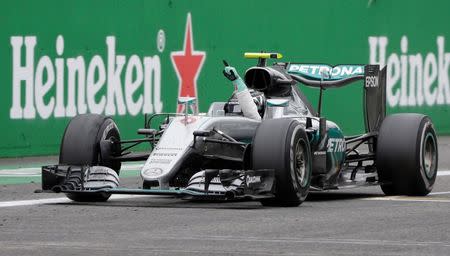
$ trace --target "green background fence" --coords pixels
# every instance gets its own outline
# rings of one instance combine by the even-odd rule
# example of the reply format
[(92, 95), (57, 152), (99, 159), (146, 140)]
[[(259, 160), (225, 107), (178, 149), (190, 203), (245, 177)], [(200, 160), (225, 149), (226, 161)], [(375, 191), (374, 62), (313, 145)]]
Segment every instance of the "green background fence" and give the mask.
[[(94, 112), (112, 115), (118, 124), (123, 137), (135, 137), (136, 129), (143, 125), (143, 112), (175, 112), (180, 83), (171, 55), (189, 55), (189, 51), (184, 49), (187, 23), (190, 15), (192, 22), (193, 53), (197, 58), (185, 58), (189, 67), (196, 67), (188, 61), (203, 60), (195, 80), (195, 69), (181, 72), (180, 76), (186, 89), (192, 81), (196, 81), (199, 106), (205, 112), (212, 101), (225, 101), (232, 92), (232, 85), (221, 75), (223, 58), (242, 72), (255, 62), (242, 58), (245, 51), (274, 51), (282, 53), (287, 61), (336, 64), (341, 63), (373, 63), (388, 64), (388, 112), (421, 112), (431, 116), (439, 134), (450, 134), (449, 106), (450, 102), (449, 67), (450, 55), (447, 51), (448, 26), (450, 2), (409, 0), (286, 1), (282, 3), (266, 0), (244, 1), (152, 1), (136, 0), (60, 1), (54, 0), (3, 1), (0, 5), (0, 113), (1, 133), (0, 156), (44, 155), (58, 153), (60, 138), (70, 117), (78, 113)], [(323, 114), (340, 125), (347, 135), (363, 131), (362, 106), (362, 84), (356, 84), (337, 90), (330, 89), (325, 92)], [(310, 88), (301, 88), (316, 105), (319, 91)]]

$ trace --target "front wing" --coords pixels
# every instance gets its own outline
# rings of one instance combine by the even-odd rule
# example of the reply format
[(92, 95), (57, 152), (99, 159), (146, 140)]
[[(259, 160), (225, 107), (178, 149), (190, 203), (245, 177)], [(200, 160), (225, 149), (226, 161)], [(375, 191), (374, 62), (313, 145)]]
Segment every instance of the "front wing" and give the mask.
[(274, 179), (274, 174), (273, 170), (241, 171), (239, 178), (243, 181), (241, 186), (234, 187), (227, 189), (208, 189), (211, 182), (216, 182), (221, 179), (215, 172), (206, 172), (201, 189), (195, 188), (195, 186), (189, 186), (185, 188), (153, 189), (135, 189), (119, 187), (118, 177), (114, 170), (101, 166), (78, 166), (58, 165), (42, 166), (42, 190), (39, 192), (60, 193), (70, 193), (68, 194), (82, 193), (87, 195), (92, 193), (119, 194), (154, 195), (165, 195), (184, 198), (214, 200), (222, 200), (245, 199), (257, 200), (274, 197), (273, 193)]

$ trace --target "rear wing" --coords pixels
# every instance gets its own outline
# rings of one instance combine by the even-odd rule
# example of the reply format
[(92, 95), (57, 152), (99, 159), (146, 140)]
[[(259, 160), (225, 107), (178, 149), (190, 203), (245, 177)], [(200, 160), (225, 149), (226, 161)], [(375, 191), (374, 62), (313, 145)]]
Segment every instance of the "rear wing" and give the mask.
[(386, 66), (381, 71), (379, 65), (341, 65), (333, 66), (322, 64), (311, 64), (289, 63), (286, 69), (288, 74), (296, 81), (306, 85), (323, 89), (341, 87), (360, 80), (364, 81), (363, 105), (364, 109), (364, 116), (366, 132), (378, 131), (383, 120), (386, 115)]

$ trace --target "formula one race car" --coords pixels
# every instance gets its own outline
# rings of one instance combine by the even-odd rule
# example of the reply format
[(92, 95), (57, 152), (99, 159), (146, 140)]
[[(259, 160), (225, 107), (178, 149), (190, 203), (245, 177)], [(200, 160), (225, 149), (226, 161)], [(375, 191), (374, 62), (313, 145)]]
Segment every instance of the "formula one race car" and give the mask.
[[(431, 191), (436, 178), (438, 158), (437, 138), (430, 118), (420, 114), (397, 114), (386, 116), (385, 103), (386, 68), (380, 69), (379, 65), (342, 65), (332, 66), (321, 64), (275, 63), (271, 66), (266, 65), (268, 58), (280, 58), (281, 54), (265, 53), (248, 53), (245, 57), (258, 59), (258, 64), (246, 71), (244, 80), (257, 104), (260, 121), (245, 117), (234, 94), (227, 102), (214, 102), (207, 113), (198, 114), (193, 106), (195, 98), (180, 98), (179, 103), (184, 109), (185, 113), (161, 113), (145, 117), (145, 127), (136, 131), (145, 138), (129, 140), (122, 140), (116, 125), (111, 118), (95, 114), (85, 114), (74, 117), (67, 126), (60, 147), (59, 165), (42, 166), (42, 189), (46, 192), (62, 192), (75, 201), (105, 201), (113, 194), (141, 194), (172, 195), (180, 197), (199, 199), (258, 199), (263, 205), (280, 206), (297, 206), (305, 200), (310, 190), (329, 190), (357, 186), (380, 185), (385, 194), (425, 196)], [(340, 87), (363, 79), (364, 116), (366, 133), (354, 136), (344, 136), (337, 125), (321, 116), (322, 94), (323, 89)], [(118, 175), (123, 161), (146, 161), (141, 171), (142, 189), (120, 188)], [(320, 89), (318, 108), (314, 109), (300, 90), (299, 86), (312, 86)], [(142, 143), (149, 143), (151, 150), (144, 153), (129, 152), (130, 148)]]

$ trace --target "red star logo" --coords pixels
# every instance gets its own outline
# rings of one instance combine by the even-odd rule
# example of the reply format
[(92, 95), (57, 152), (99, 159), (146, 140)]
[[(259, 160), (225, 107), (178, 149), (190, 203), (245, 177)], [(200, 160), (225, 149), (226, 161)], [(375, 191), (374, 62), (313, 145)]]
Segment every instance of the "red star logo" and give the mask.
[[(196, 104), (192, 105), (192, 111), (198, 111), (197, 84), (197, 79), (202, 67), (206, 54), (204, 51), (195, 51), (194, 48), (191, 15), (192, 14), (188, 13), (185, 32), (183, 51), (179, 51), (171, 52), (172, 63), (176, 72), (179, 82), (179, 90), (178, 97), (193, 97), (197, 98)], [(177, 113), (184, 112), (184, 105), (178, 104)]]

